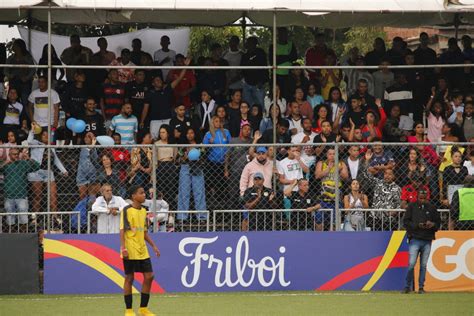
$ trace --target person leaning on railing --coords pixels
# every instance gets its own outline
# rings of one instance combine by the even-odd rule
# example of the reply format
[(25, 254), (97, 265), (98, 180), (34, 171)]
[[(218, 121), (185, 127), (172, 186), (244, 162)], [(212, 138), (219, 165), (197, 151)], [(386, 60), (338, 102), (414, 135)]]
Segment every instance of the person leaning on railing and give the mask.
[[(4, 203), (5, 211), (8, 213), (20, 212), (25, 213), (29, 211), (28, 202), (28, 175), (30, 172), (34, 172), (40, 169), (40, 165), (37, 161), (31, 160), (26, 154), (20, 159), (20, 150), (17, 148), (11, 148), (9, 151), (9, 161), (2, 161), (0, 168), (0, 173), (2, 173), (4, 177), (3, 183), (5, 200)], [(20, 224), (20, 231), (24, 232), (27, 231), (28, 218), (27, 215), (20, 215), (17, 222)], [(15, 217), (9, 215), (7, 218), (7, 225), (12, 226), (16, 222)]]
[[(356, 178), (351, 181), (350, 187), (351, 191), (348, 195), (344, 196), (344, 209), (367, 209), (369, 206), (368, 199), (367, 195), (360, 191), (360, 183)], [(344, 224), (343, 229), (346, 231), (363, 231), (365, 228), (365, 219), (364, 212), (360, 211), (346, 211), (344, 220)]]
[(474, 175), (465, 176), (463, 188), (458, 189), (453, 195), (450, 208), (451, 215), (450, 216), (449, 229), (452, 230), (454, 229), (459, 230), (474, 230)]

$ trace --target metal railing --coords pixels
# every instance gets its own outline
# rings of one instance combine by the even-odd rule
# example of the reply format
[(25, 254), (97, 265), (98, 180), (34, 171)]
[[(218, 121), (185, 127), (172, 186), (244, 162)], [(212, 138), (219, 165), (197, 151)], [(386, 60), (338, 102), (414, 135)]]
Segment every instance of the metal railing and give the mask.
[(0, 233), (29, 233), (41, 231), (44, 231), (48, 233), (81, 233), (79, 227), (81, 227), (81, 216), (80, 212), (69, 211), (71, 212), (38, 212), (34, 213), (26, 212), (14, 212), (4, 213), (0, 212)]

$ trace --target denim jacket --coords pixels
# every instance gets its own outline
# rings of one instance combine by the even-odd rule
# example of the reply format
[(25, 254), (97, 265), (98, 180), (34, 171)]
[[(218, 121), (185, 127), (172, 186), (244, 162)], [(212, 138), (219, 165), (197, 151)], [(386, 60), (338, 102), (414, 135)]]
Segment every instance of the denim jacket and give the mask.
[[(45, 148), (43, 147), (37, 147), (35, 148), (30, 148), (30, 153), (31, 159), (37, 162), (41, 165), (44, 157)], [(58, 157), (54, 148), (51, 151), (54, 165), (62, 172), (60, 173), (66, 173), (67, 171), (66, 169)], [(34, 135), (32, 131), (30, 131), (28, 135), (27, 141), (29, 145), (46, 145), (41, 142), (35, 139), (34, 140)]]

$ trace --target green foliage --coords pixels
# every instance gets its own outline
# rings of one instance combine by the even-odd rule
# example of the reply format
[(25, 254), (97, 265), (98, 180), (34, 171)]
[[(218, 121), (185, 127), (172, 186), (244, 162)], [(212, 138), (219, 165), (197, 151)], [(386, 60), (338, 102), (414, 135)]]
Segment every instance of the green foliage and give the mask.
[(373, 43), (376, 37), (380, 37), (386, 41), (386, 34), (382, 27), (352, 27), (344, 33), (346, 38), (343, 44), (343, 52), (348, 53), (350, 49), (354, 47), (358, 47), (361, 54), (365, 54), (373, 48)]
[(233, 26), (235, 27), (191, 27), (190, 41), (189, 46), (189, 53), (193, 58), (197, 58), (201, 56), (210, 56), (210, 48), (212, 44), (217, 43), (221, 44), (224, 48), (228, 46), (228, 41), (231, 36), (235, 35), (242, 39), (242, 29), (239, 27)]

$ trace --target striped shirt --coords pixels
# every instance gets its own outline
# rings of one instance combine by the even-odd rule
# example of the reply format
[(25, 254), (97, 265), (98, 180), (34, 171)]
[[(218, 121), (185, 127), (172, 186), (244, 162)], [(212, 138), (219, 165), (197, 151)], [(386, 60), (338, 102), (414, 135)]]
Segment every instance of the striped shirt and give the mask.
[(116, 84), (108, 83), (103, 84), (102, 96), (104, 103), (105, 116), (108, 121), (115, 115), (120, 115), (121, 107), (124, 102), (125, 96), (125, 86), (121, 83)]
[(120, 114), (113, 117), (111, 123), (110, 129), (121, 135), (121, 144), (135, 144), (134, 134), (138, 131), (138, 121), (136, 117), (132, 115), (127, 118)]

